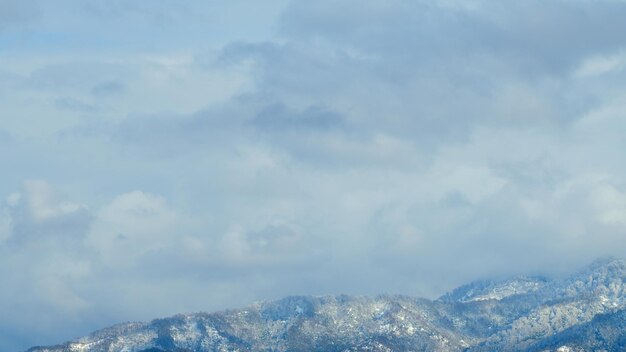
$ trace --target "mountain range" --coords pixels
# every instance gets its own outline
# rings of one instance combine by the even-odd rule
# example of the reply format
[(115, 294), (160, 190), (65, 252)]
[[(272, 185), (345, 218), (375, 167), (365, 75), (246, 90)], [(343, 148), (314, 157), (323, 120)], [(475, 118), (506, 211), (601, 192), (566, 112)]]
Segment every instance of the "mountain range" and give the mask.
[(124, 323), (95, 332), (88, 336), (55, 346), (33, 347), (27, 352), (194, 352), (217, 351), (462, 351), (468, 352), (491, 351), (626, 351), (626, 294), (624, 283), (626, 263), (623, 259), (601, 259), (570, 276), (557, 278), (522, 276), (501, 280), (481, 280), (462, 286), (434, 300), (396, 295), (383, 295), (375, 297), (345, 296), (310, 297), (306, 296), (288, 297), (277, 301), (257, 303), (245, 308), (212, 313), (182, 314), (145, 323)]

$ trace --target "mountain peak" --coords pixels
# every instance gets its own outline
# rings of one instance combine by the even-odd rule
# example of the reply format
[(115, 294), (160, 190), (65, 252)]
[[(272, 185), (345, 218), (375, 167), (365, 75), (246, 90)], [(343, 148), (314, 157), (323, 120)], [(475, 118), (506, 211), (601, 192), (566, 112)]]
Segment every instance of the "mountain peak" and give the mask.
[(594, 272), (604, 271), (613, 273), (622, 272), (626, 271), (626, 262), (624, 259), (615, 257), (604, 257), (595, 260), (587, 267), (587, 271)]
[(548, 282), (546, 278), (539, 276), (520, 276), (509, 279), (496, 281), (494, 280), (479, 280), (455, 289), (452, 291), (441, 296), (438, 300), (449, 302), (459, 302), (464, 303), (480, 301), (497, 300), (501, 300), (512, 296), (532, 293), (543, 287)]
[[(149, 352), (266, 351), (461, 351), (472, 352), (501, 350), (538, 351), (539, 346), (551, 346), (555, 350), (592, 350), (596, 347), (612, 346), (626, 340), (626, 324), (623, 319), (626, 308), (626, 292), (623, 288), (625, 261), (614, 258), (604, 258), (593, 262), (583, 270), (562, 280), (533, 276), (519, 276), (504, 280), (481, 280), (462, 286), (434, 301), (404, 296), (383, 295), (375, 297), (346, 296), (290, 296), (277, 301), (256, 303), (246, 308), (213, 313), (184, 314), (143, 323), (120, 324), (59, 346), (32, 348), (31, 352)], [(581, 339), (576, 336), (595, 336), (593, 340)], [(606, 342), (596, 336), (606, 337)]]

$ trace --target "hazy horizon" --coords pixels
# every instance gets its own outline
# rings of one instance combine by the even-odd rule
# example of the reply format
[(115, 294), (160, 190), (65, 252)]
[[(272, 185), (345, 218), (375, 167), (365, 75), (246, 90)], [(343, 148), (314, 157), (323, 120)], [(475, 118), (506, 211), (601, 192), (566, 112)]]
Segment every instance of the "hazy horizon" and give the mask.
[(457, 286), (481, 278), (528, 274), (558, 275), (574, 271), (599, 258), (626, 254), (626, 164), (624, 160), (626, 121), (626, 2), (619, 0), (439, 1), (344, 1), (54, 0), (0, 0), (0, 159), (3, 165), (0, 187), (0, 341), (1, 351), (20, 351), (31, 346), (58, 343), (117, 322), (145, 320), (181, 312), (211, 311), (294, 295), (374, 294), (384, 293), (435, 297)]

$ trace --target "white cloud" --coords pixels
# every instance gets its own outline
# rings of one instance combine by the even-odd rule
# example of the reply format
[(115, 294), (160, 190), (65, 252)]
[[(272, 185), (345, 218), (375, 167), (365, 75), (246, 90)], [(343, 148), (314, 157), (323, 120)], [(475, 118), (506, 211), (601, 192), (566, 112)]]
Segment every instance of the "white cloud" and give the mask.
[(0, 246), (11, 236), (12, 230), (12, 219), (11, 217), (5, 209), (1, 209), (0, 212)]
[[(53, 188), (47, 182), (39, 180), (24, 181), (24, 195), (23, 200), (25, 203), (27, 211), (31, 214), (36, 222), (41, 222), (52, 219), (75, 213), (84, 208), (82, 205), (74, 203), (59, 200), (58, 196)], [(9, 198), (9, 204), (18, 202), (22, 200), (22, 196), (11, 195)]]
[(86, 240), (88, 245), (94, 249), (108, 266), (117, 267), (122, 267), (134, 264), (139, 258), (148, 253), (167, 249), (175, 244), (184, 233), (184, 229), (178, 216), (167, 204), (165, 198), (138, 191), (134, 191), (116, 197), (113, 201), (99, 210), (92, 225)]
[(626, 64), (626, 55), (623, 53), (619, 53), (608, 56), (595, 56), (584, 60), (574, 72), (574, 76), (578, 78), (585, 78), (603, 75), (617, 70), (621, 70)]
[(597, 211), (597, 217), (600, 222), (610, 225), (616, 226), (622, 229), (626, 227), (626, 192), (608, 182), (602, 182), (594, 187), (593, 192), (591, 196), (591, 200)]

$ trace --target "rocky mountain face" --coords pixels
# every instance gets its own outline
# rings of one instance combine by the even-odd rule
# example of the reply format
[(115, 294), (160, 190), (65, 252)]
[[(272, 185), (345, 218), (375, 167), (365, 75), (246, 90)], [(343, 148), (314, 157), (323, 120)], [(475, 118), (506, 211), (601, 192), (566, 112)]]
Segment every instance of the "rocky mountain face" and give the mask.
[(568, 278), (518, 277), (502, 281), (479, 281), (461, 287), (434, 301), (403, 296), (379, 296), (374, 298), (345, 296), (327, 297), (289, 297), (275, 302), (259, 303), (246, 308), (222, 312), (179, 315), (146, 323), (126, 323), (102, 330), (82, 338), (56, 346), (30, 348), (30, 352), (155, 352), (254, 351), (555, 351), (562, 352), (585, 351), (626, 351), (626, 294), (624, 286), (626, 261), (613, 259), (598, 261)]

